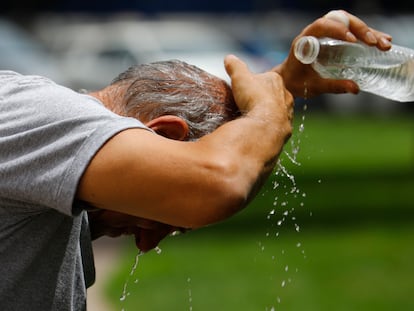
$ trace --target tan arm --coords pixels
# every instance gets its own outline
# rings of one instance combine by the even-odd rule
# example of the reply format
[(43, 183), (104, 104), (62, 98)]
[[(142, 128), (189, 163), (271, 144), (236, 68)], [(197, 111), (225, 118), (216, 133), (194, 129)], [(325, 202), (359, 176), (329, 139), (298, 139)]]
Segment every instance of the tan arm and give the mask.
[(285, 89), (279, 75), (271, 72), (259, 75), (252, 75), (243, 62), (231, 56), (226, 59), (226, 67), (232, 79), (234, 97), (244, 116), (225, 124), (215, 131), (195, 142), (183, 142), (170, 140), (141, 129), (133, 129), (124, 131), (112, 138), (94, 157), (84, 174), (78, 188), (77, 197), (99, 208), (115, 211), (157, 221), (177, 227), (194, 228), (207, 225), (227, 218), (245, 206), (271, 171), (282, 148), (291, 133), (292, 97)]

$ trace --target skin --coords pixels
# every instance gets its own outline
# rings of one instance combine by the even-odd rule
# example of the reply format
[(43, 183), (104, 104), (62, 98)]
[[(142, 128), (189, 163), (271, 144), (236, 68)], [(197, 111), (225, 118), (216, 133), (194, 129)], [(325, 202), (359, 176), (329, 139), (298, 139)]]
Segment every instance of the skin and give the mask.
[[(272, 71), (254, 76), (244, 63), (234, 56), (228, 56), (225, 61), (227, 70), (232, 79), (234, 97), (244, 115), (238, 119), (228, 122), (212, 133), (194, 142), (185, 142), (169, 139), (142, 129), (134, 129), (123, 131), (107, 142), (90, 163), (83, 176), (78, 188), (77, 197), (95, 207), (165, 223), (175, 227), (196, 228), (222, 220), (230, 216), (246, 205), (270, 172), (278, 155), (291, 132), (291, 125), (293, 98), (284, 87), (281, 77)], [(137, 179), (144, 182), (136, 186)]]
[(376, 30), (370, 27), (359, 18), (345, 11), (339, 10), (349, 18), (349, 26), (337, 19), (328, 18), (324, 16), (318, 19), (309, 25), (293, 40), (289, 54), (283, 63), (271, 70), (278, 73), (283, 77), (287, 89), (296, 97), (306, 97), (310, 98), (325, 93), (332, 93), (336, 94), (345, 93), (350, 93), (357, 94), (359, 91), (357, 84), (349, 80), (335, 80), (323, 79), (312, 69), (311, 65), (305, 65), (299, 62), (295, 57), (293, 53), (293, 48), (296, 41), (300, 38), (304, 36), (329, 37), (351, 42), (361, 41), (371, 46), (375, 46), (379, 49), (385, 51), (390, 49), (392, 37), (385, 33)]
[[(152, 120), (143, 120), (146, 125), (161, 135), (155, 135), (146, 130), (134, 129), (123, 131), (107, 142), (90, 163), (79, 184), (77, 198), (100, 210), (90, 214), (91, 224), (95, 237), (102, 235), (117, 236), (121, 234), (131, 234), (135, 236), (137, 247), (144, 251), (154, 248), (164, 237), (180, 228), (194, 229), (226, 219), (247, 205), (273, 169), (275, 162), (292, 131), (291, 123), (293, 115), (293, 97), (311, 97), (326, 93), (358, 93), (358, 86), (350, 80), (328, 80), (320, 78), (309, 65), (305, 65), (296, 60), (292, 49), (283, 63), (265, 73), (253, 75), (242, 61), (232, 55), (225, 57), (225, 67), (231, 79), (233, 94), (242, 116), (225, 124), (215, 131), (195, 142), (184, 142), (189, 127), (179, 117), (165, 116)], [(391, 47), (391, 36), (369, 27), (354, 15), (341, 11), (349, 20), (349, 26), (341, 20), (321, 17), (307, 27), (293, 40), (292, 45), (302, 36), (331, 37), (352, 42), (359, 40), (384, 51)], [(92, 94), (110, 108), (116, 94), (104, 90)]]

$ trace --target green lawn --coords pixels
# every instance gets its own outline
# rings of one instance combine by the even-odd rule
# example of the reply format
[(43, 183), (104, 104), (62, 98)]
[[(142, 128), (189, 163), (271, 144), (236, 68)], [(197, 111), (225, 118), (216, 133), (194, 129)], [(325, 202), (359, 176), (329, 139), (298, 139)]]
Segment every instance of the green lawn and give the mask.
[(135, 275), (128, 284), (129, 297), (123, 302), (119, 302), (124, 282), (129, 274), (136, 251), (130, 247), (126, 252), (120, 269), (108, 287), (108, 294), (117, 306), (116, 310), (198, 310), (202, 311), (219, 310), (270, 310), (274, 306), (276, 310), (318, 311), (347, 310), (414, 310), (412, 295), (414, 291), (414, 226), (390, 227), (365, 226), (352, 228), (307, 230), (295, 234), (283, 232), (277, 237), (267, 237), (265, 232), (223, 233), (206, 230), (172, 238), (162, 243), (162, 253), (158, 255), (154, 252), (142, 256)]
[(162, 254), (151, 252), (141, 257), (136, 273), (128, 284), (129, 295), (125, 301), (120, 301), (123, 285), (129, 274), (137, 252), (132, 245), (125, 246), (125, 254), (107, 287), (107, 294), (114, 303), (114, 310), (207, 310), (247, 310), (327, 311), (356, 310), (414, 310), (414, 207), (414, 123), (411, 116), (386, 118), (328, 118), (311, 114), (306, 116), (305, 131), (293, 137), (293, 142), (300, 140), (299, 165), (292, 164), (284, 154), (282, 164), (294, 178), (294, 182), (284, 174), (271, 177), (263, 193), (244, 211), (230, 220), (214, 226), (165, 240), (161, 245)]

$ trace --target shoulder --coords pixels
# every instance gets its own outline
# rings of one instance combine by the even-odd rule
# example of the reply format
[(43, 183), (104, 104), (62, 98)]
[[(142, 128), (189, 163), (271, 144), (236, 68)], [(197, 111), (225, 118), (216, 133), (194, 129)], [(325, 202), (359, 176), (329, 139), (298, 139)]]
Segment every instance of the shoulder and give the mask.
[(0, 170), (2, 178), (0, 180), (0, 193), (7, 194), (11, 198), (17, 198), (22, 201), (34, 202), (43, 206), (49, 206), (70, 214), (72, 205), (73, 196), (79, 179), (87, 165), (104, 144), (112, 137), (124, 130), (131, 128), (144, 128), (143, 124), (135, 119), (125, 118), (115, 114), (107, 109), (96, 99), (61, 86), (43, 77), (31, 76), (22, 76), (18, 74), (0, 72), (0, 151)]

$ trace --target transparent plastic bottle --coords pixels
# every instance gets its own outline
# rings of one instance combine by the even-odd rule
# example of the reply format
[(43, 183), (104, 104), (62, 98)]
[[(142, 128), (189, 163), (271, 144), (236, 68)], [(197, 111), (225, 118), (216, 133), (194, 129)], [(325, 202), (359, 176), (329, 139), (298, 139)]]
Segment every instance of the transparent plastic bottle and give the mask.
[(323, 78), (352, 80), (357, 83), (361, 90), (396, 101), (405, 102), (409, 102), (414, 101), (414, 50), (407, 48), (395, 45), (388, 51), (381, 51), (375, 47), (371, 47), (362, 43), (352, 43), (329, 38), (318, 38), (311, 36), (305, 36), (298, 40), (294, 48), (294, 53), (297, 59), (305, 64), (312, 64), (313, 67), (319, 74)]

